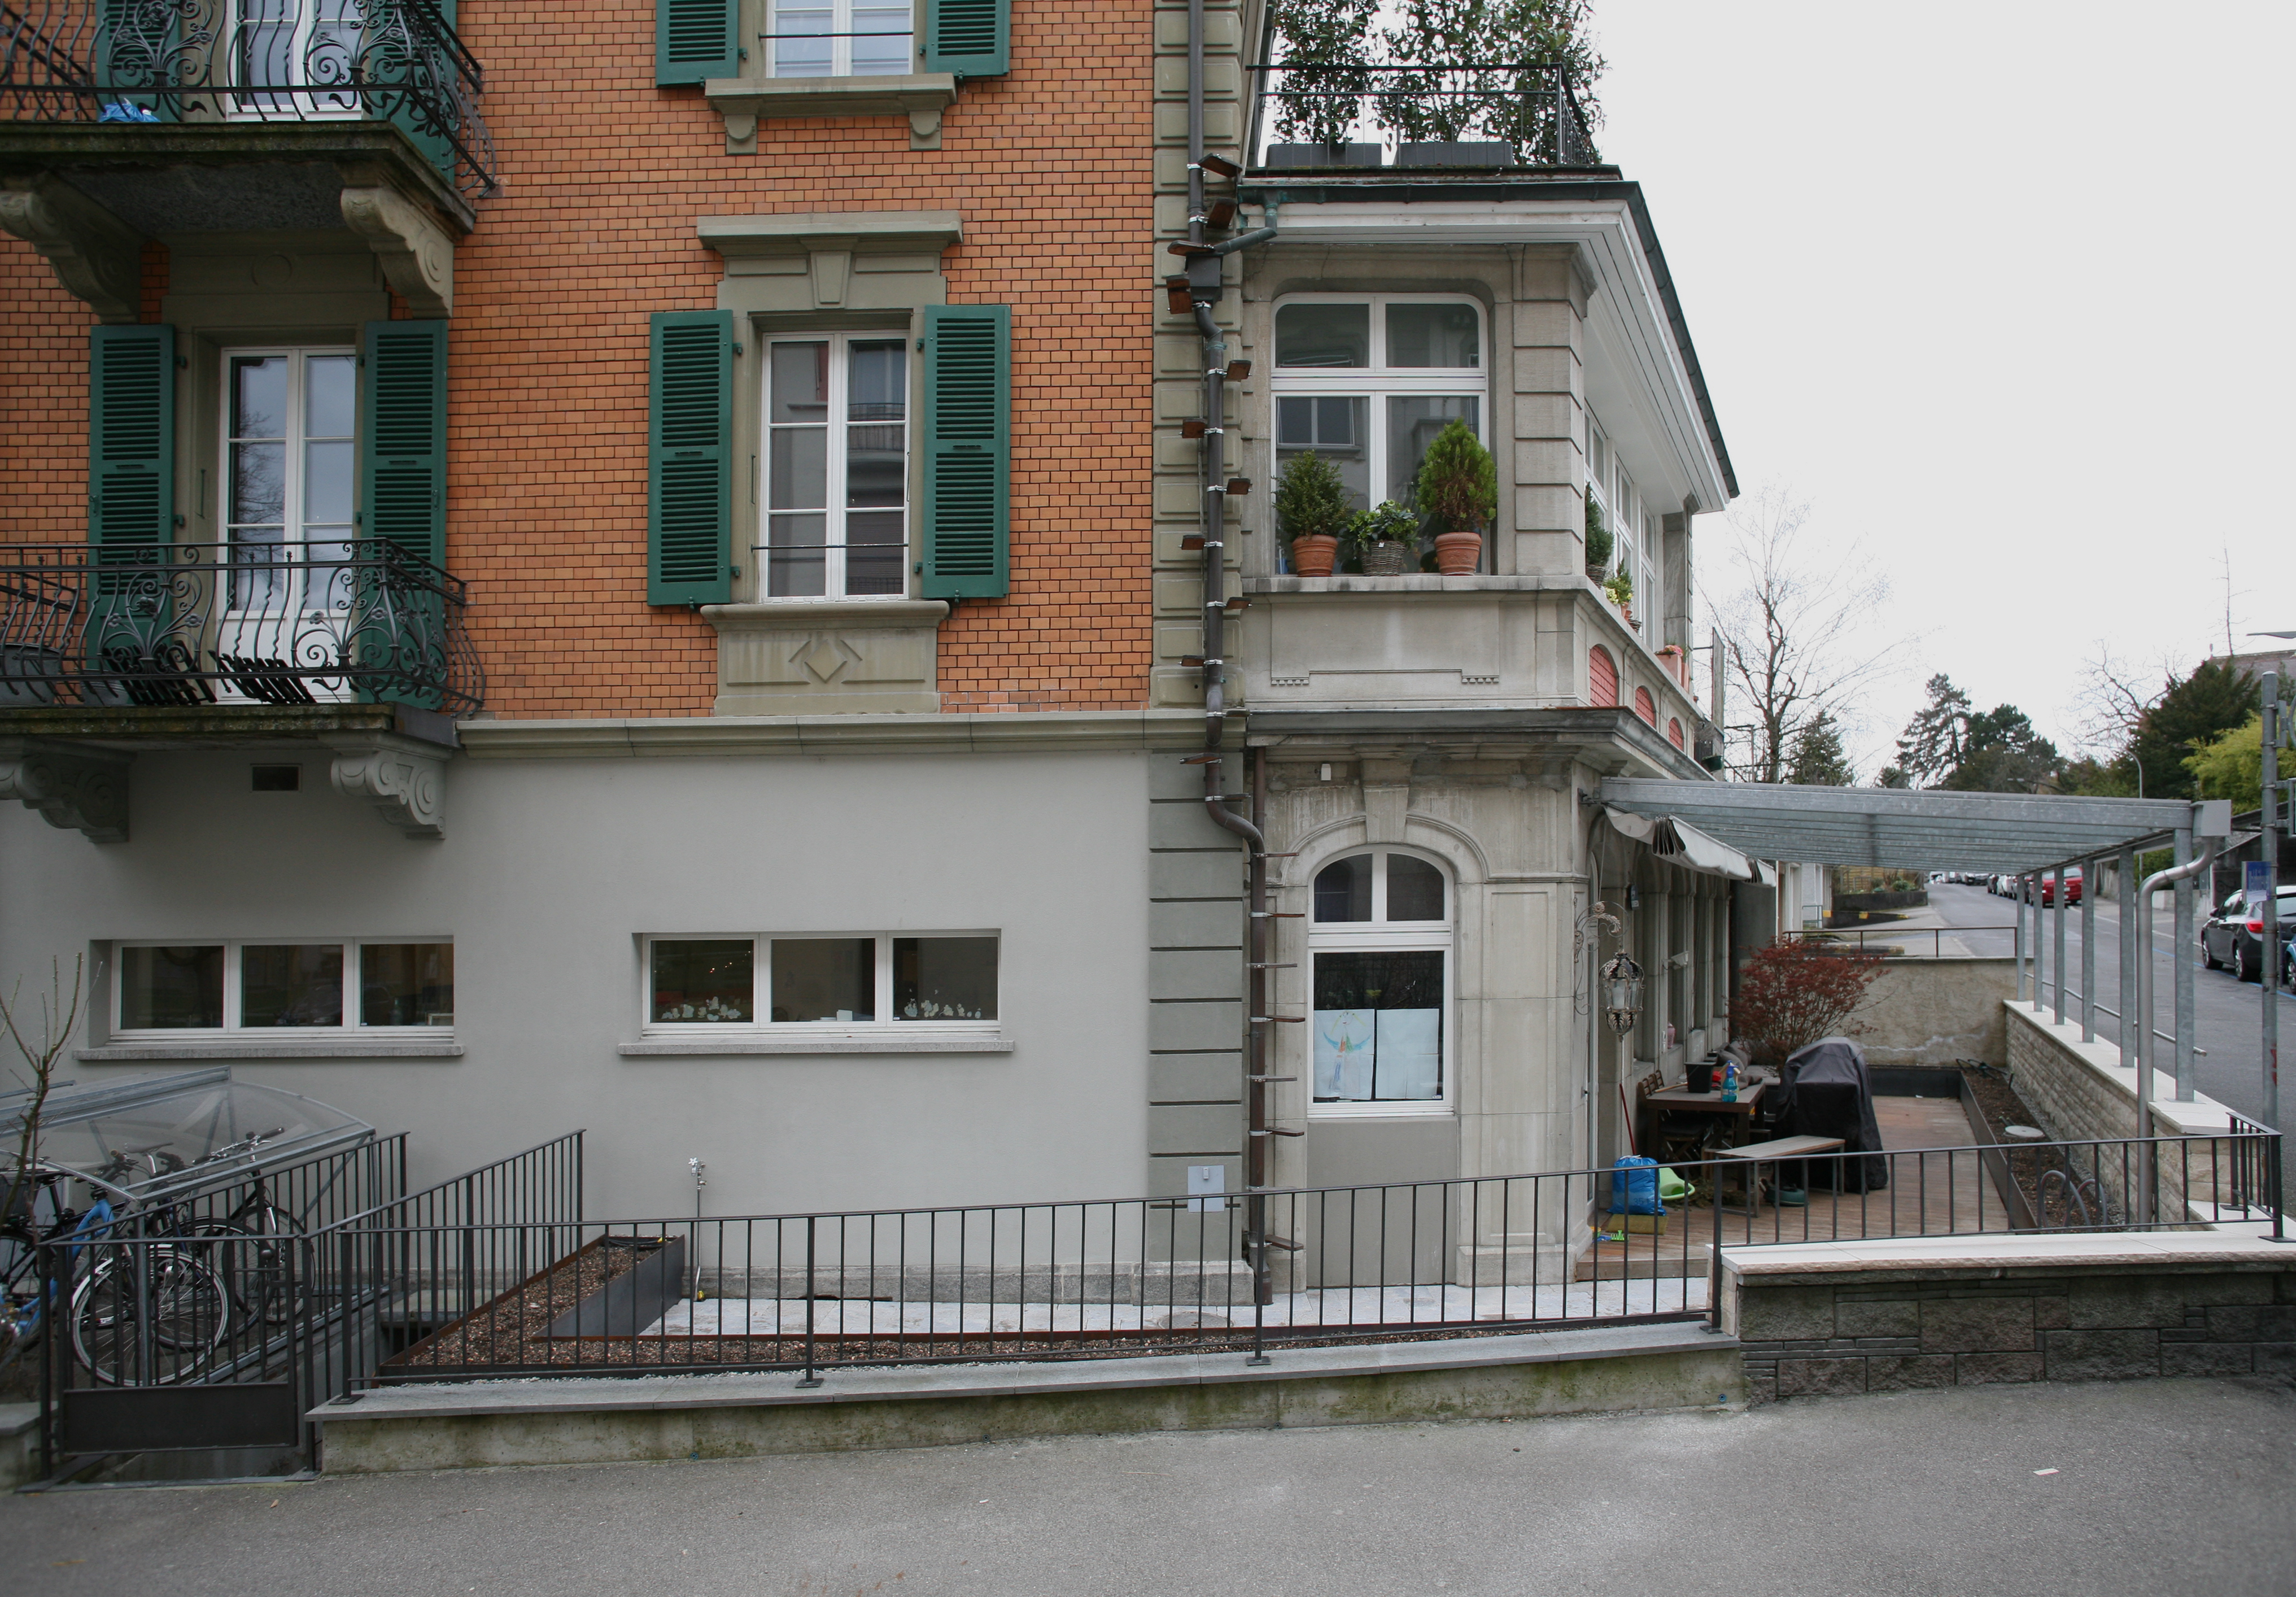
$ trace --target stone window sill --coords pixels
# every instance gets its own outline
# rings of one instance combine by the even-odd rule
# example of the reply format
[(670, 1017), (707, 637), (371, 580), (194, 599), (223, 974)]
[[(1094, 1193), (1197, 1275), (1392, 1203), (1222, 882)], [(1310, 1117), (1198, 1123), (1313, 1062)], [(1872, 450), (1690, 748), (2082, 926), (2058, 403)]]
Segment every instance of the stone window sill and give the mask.
[(949, 73), (927, 73), (894, 76), (710, 79), (705, 86), (705, 95), (725, 119), (727, 154), (757, 153), (757, 125), (759, 119), (904, 115), (909, 119), (912, 149), (940, 149), (942, 111), (957, 99), (956, 78)]
[(669, 1057), (928, 1053), (997, 1055), (1014, 1052), (1012, 1038), (1005, 1033), (906, 1032), (889, 1028), (885, 1036), (860, 1036), (846, 1031), (815, 1036), (751, 1034), (740, 1036), (652, 1037), (619, 1045), (621, 1057)]
[(220, 1040), (212, 1042), (127, 1043), (84, 1047), (74, 1051), (75, 1060), (88, 1062), (234, 1061), (342, 1059), (361, 1060), (463, 1058), (465, 1049), (450, 1038), (437, 1040), (406, 1038), (363, 1040), (344, 1038), (286, 1041)]

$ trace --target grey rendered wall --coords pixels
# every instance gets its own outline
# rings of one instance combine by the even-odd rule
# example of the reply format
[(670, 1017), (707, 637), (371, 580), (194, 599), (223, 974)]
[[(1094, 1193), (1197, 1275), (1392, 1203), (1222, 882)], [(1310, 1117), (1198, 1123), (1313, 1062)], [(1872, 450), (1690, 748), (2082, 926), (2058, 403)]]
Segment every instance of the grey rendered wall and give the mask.
[[(416, 1180), (437, 1179), (578, 1126), (589, 1129), (589, 1208), (594, 1216), (691, 1213), (690, 1156), (709, 1162), (708, 1210), (721, 1213), (1134, 1195), (1146, 1183), (1148, 1015), (1143, 968), (1152, 896), (1141, 753), (453, 761), (443, 842), (407, 840), (326, 786), (326, 756), (312, 749), (299, 794), (251, 793), (247, 766), (282, 751), (144, 753), (135, 764), (131, 842), (99, 848), (14, 804), (0, 806), (0, 982), (33, 984), (98, 938), (452, 935), (457, 946), (456, 1059), (274, 1061), (243, 1067), (244, 1076), (333, 1102), (389, 1130), (409, 1129)], [(835, 932), (996, 930), (1004, 938), (1001, 1004), (1011, 1053), (625, 1058), (616, 1049), (638, 1035), (638, 935), (646, 932)], [(170, 1065), (76, 1062), (68, 1072), (84, 1083), (152, 1073)]]

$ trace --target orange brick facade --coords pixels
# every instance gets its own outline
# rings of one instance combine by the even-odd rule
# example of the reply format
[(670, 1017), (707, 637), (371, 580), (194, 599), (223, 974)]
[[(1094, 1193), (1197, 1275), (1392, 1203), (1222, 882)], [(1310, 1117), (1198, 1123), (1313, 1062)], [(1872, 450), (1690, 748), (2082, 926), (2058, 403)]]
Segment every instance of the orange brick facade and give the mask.
[[(502, 192), (480, 203), (478, 229), (457, 248), (450, 350), (448, 569), (471, 584), (470, 630), (488, 674), (488, 708), (502, 717), (708, 715), (717, 688), (714, 630), (697, 615), (645, 605), (648, 315), (712, 306), (723, 264), (695, 235), (699, 217), (842, 210), (947, 209), (962, 213), (965, 239), (941, 259), (951, 303), (1007, 303), (1013, 315), (1010, 596), (961, 604), (939, 629), (939, 680), (945, 709), (1078, 709), (1144, 705), (1150, 664), (1152, 279), (1152, 12), (1104, 3), (1015, 5), (1009, 77), (968, 83), (945, 118), (940, 150), (914, 151), (902, 117), (760, 121), (756, 156), (726, 155), (724, 123), (695, 87), (657, 88), (651, 0), (586, 0), (548, 14), (481, 3), (461, 8), (460, 32), (488, 74), (483, 110), (498, 150)], [(76, 541), (86, 527), (88, 307), (62, 290), (30, 244), (0, 236), (0, 540)], [(156, 321), (166, 252), (146, 250), (144, 316)]]

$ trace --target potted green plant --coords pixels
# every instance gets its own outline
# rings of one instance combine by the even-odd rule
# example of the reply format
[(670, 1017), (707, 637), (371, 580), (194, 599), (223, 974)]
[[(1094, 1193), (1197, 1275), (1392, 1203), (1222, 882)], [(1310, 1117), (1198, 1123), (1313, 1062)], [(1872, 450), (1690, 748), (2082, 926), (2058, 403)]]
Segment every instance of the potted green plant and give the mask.
[(1418, 560), (1419, 522), (1407, 507), (1390, 500), (1356, 515), (1349, 524), (1348, 534), (1365, 576), (1398, 576), (1415, 569)]
[(1630, 575), (1623, 569), (1611, 576), (1603, 585), (1604, 593), (1619, 609), (1628, 624), (1639, 629), (1639, 624), (1635, 621), (1631, 608), (1633, 587)]
[(1292, 569), (1300, 576), (1325, 577), (1331, 575), (1337, 555), (1340, 533), (1351, 519), (1347, 490), (1336, 467), (1309, 449), (1286, 460), (1275, 487), (1275, 504), (1280, 528), (1290, 543)]
[(1605, 521), (1599, 504), (1589, 492), (1585, 502), (1585, 569), (1589, 578), (1598, 583), (1604, 581), (1614, 545), (1613, 536)]
[(1447, 527), (1435, 539), (1438, 569), (1444, 575), (1471, 574), (1480, 567), (1482, 541), (1481, 528), (1494, 518), (1496, 506), (1496, 467), (1493, 458), (1464, 421), (1453, 421), (1430, 444), (1414, 489), (1416, 504)]

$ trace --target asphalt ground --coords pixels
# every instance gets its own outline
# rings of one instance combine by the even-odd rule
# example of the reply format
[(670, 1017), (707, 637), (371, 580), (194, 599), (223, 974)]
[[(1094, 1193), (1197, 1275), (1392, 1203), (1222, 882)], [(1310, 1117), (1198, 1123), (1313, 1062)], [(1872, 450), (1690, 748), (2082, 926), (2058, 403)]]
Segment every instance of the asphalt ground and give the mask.
[[(2207, 1053), (2195, 1061), (2198, 1089), (2239, 1113), (2269, 1125), (2261, 1045), (2262, 987), (2238, 982), (2229, 970), (2210, 971), (2199, 964), (2196, 943), (2181, 951), (2194, 962), (2195, 1044)], [(2016, 903), (1972, 886), (1932, 883), (1929, 889), (1931, 910), (1951, 927), (2012, 928), (2019, 913)], [(2120, 904), (2101, 899), (2096, 905), (2095, 1003), (2120, 1011), (2120, 940), (2122, 920)], [(2175, 964), (2179, 955), (2172, 913), (2156, 913), (2152, 936), (2158, 1029), (2173, 1032)], [(2082, 982), (2079, 905), (2066, 910), (2067, 1016), (2077, 1022)], [(2011, 954), (2012, 931), (1955, 933), (1974, 954)], [(2045, 998), (2054, 1014), (2054, 906), (2044, 912)], [(2284, 1060), (2296, 1060), (2296, 997), (2280, 996)], [(2284, 1070), (2284, 1118), (2296, 1110), (2296, 1084)], [(2119, 1020), (2098, 1018), (2097, 1036), (2117, 1043)], [(1902, 941), (1910, 951), (1919, 952), (1927, 937), (1908, 932)], [(2202, 917), (2196, 905), (2195, 929)]]
[(31, 1594), (628, 1593), (757, 1597), (1037, 1597), (1206, 1593), (1242, 1597), (1733, 1594), (2206, 1593), (2218, 1597), (2296, 1592), (2296, 1394), (2264, 1381), (2152, 1381), (2115, 1385), (1995, 1387), (1788, 1402), (1748, 1412), (1100, 1437), (737, 1461), (487, 1470), (249, 1486), (65, 1491), (0, 1499), (0, 1590)]

